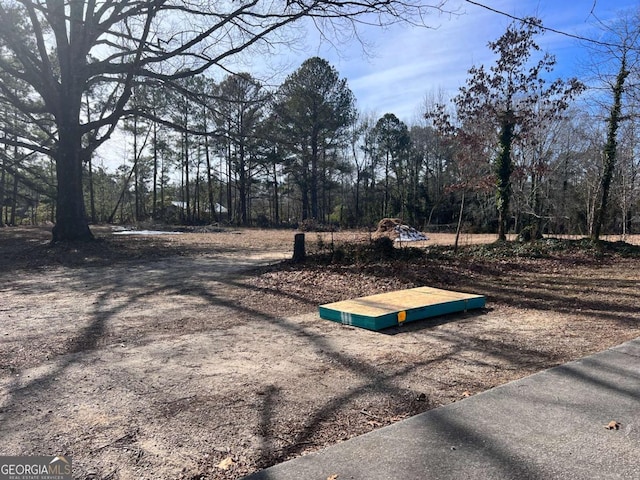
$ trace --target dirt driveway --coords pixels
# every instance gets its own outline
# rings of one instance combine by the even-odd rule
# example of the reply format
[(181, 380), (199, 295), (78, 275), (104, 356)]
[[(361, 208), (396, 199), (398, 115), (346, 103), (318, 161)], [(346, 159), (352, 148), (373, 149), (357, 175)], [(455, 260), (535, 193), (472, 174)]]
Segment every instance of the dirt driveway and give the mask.
[[(545, 368), (603, 349), (640, 335), (640, 258), (610, 258), (582, 262), (557, 260), (499, 261), (483, 264), (448, 263), (389, 272), (353, 267), (254, 269), (290, 256), (293, 232), (245, 230), (152, 237), (112, 237), (106, 229), (99, 233), (105, 240), (88, 250), (45, 246), (48, 233), (38, 229), (0, 229), (0, 454), (65, 454), (73, 457), (75, 478), (126, 479), (236, 479), (256, 470), (326, 446)], [(379, 334), (318, 319), (316, 305), (353, 296), (414, 286), (420, 283), (488, 295), (487, 310), (416, 323)]]

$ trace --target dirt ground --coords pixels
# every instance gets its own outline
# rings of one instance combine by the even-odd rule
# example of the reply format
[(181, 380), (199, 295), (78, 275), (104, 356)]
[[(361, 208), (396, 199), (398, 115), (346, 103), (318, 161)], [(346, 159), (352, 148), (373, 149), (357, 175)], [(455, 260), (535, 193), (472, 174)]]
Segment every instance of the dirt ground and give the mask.
[[(105, 227), (94, 229), (99, 240), (87, 248), (47, 245), (49, 230), (37, 228), (2, 228), (0, 236), (0, 455), (71, 455), (76, 479), (236, 479), (255, 471), (539, 371), (621, 343), (640, 335), (640, 257), (565, 255), (547, 258), (424, 261), (394, 265), (261, 266), (289, 258), (293, 247), (293, 231), (228, 230), (160, 236), (114, 235)], [(318, 304), (419, 285), (427, 285), (487, 295), (487, 309), (372, 332), (323, 320), (317, 316)], [(326, 248), (333, 235), (307, 233), (308, 250)], [(365, 233), (333, 233), (334, 242), (367, 237)], [(462, 244), (494, 241), (494, 236), (464, 236)], [(452, 236), (432, 235), (428, 244), (452, 242)]]

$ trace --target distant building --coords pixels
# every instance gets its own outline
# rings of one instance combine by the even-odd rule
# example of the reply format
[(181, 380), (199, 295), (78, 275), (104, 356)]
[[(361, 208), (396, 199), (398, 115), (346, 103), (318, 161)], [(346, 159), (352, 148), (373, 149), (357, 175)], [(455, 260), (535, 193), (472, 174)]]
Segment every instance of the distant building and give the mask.
[[(214, 208), (215, 208), (215, 212), (219, 214), (226, 213), (228, 212), (228, 209), (222, 205), (218, 203), (215, 203)], [(174, 206), (183, 210), (185, 210), (187, 206), (186, 202), (178, 201), (173, 201), (170, 203)], [(204, 209), (205, 213), (209, 211), (208, 207)]]

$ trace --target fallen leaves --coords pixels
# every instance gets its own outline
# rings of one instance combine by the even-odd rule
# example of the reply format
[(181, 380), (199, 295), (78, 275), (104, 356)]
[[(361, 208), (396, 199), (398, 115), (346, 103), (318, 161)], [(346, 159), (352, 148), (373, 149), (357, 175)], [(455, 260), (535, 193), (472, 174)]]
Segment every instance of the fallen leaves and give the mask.
[(613, 420), (603, 427), (606, 429), (611, 430), (618, 430), (620, 429), (622, 425), (618, 422), (614, 420)]
[(334, 474), (327, 477), (327, 480), (337, 480), (339, 476), (338, 474)]
[(218, 468), (222, 470), (227, 470), (233, 466), (235, 462), (234, 461), (232, 457), (227, 457), (221, 461), (217, 464), (217, 468)]

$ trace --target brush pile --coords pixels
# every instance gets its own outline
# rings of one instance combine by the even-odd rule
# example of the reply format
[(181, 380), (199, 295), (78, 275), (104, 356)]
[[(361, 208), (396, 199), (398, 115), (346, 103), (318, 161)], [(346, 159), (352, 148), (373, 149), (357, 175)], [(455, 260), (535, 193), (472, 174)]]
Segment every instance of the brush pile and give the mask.
[(378, 224), (377, 230), (372, 235), (373, 240), (385, 237), (391, 238), (393, 241), (400, 242), (427, 241), (428, 237), (414, 228), (403, 223), (402, 220), (395, 218), (383, 218)]

